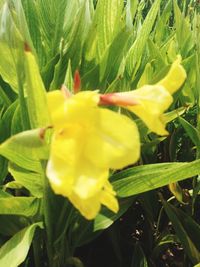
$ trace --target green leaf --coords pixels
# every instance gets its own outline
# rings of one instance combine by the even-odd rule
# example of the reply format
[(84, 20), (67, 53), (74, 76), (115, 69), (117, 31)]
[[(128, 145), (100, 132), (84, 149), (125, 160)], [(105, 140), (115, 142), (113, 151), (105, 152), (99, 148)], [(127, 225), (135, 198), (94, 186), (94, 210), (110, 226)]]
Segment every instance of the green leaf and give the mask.
[[(22, 61), (22, 57), (21, 55), (23, 44), (21, 35), (14, 22), (12, 16), (9, 6), (7, 2), (6, 1), (0, 11), (0, 26), (1, 30), (0, 35), (0, 48), (1, 54), (0, 69), (0, 73), (4, 81), (5, 81), (11, 86), (13, 90), (17, 92), (18, 90), (18, 73), (19, 67), (23, 65), (21, 65)], [(23, 72), (23, 69), (21, 69), (21, 72)]]
[(38, 66), (35, 59), (33, 55), (30, 51), (25, 51), (25, 67), (26, 81), (27, 101), (30, 120), (31, 126), (32, 128), (36, 128), (48, 126), (50, 125), (50, 121), (49, 116), (47, 105), (46, 93), (39, 71)]
[(114, 180), (113, 184), (114, 188), (117, 193), (119, 197), (126, 197), (134, 195), (141, 193), (161, 187), (169, 184), (170, 183), (177, 182), (196, 175), (200, 174), (200, 159), (192, 162), (186, 163), (188, 162), (182, 163), (170, 163), (152, 164), (130, 168), (130, 169), (119, 172), (113, 175), (112, 178)]
[(179, 241), (177, 236), (173, 234), (173, 235), (168, 233), (167, 231), (165, 232), (166, 231), (162, 232), (160, 237), (159, 238), (157, 245), (154, 247), (152, 255), (153, 255), (153, 258), (157, 258), (160, 256), (158, 255), (163, 255), (163, 254), (169, 246), (171, 244), (178, 243)]
[[(18, 104), (17, 101), (15, 102), (9, 106), (9, 107), (3, 115), (2, 119), (0, 121), (0, 133), (1, 131), (0, 142), (6, 141), (5, 140), (10, 136), (11, 132), (11, 127), (13, 116)], [(0, 156), (0, 182), (3, 182), (6, 176), (8, 171), (7, 168), (7, 159), (3, 158), (5, 157)]]
[(155, 30), (155, 39), (157, 44), (162, 44), (163, 40), (164, 42), (166, 41), (166, 37), (167, 35), (170, 30), (169, 26), (168, 28), (168, 23), (171, 15), (172, 9), (172, 1), (170, 0), (164, 2), (166, 2), (166, 3), (163, 9), (163, 11), (161, 15), (160, 15), (158, 20), (156, 29)]
[(71, 60), (69, 60), (68, 63), (67, 71), (65, 77), (64, 84), (67, 88), (68, 90), (72, 91), (73, 89), (74, 82), (73, 79), (71, 65)]
[(97, 22), (97, 31), (98, 47), (97, 45), (98, 55), (99, 59), (101, 59), (106, 51), (108, 47), (120, 29), (120, 19), (123, 7), (123, 1), (119, 0), (99, 0), (97, 6), (96, 13), (97, 19), (96, 24)]
[(140, 1), (137, 0), (127, 0), (126, 7), (126, 24), (129, 29), (132, 29), (133, 27), (133, 21), (135, 17), (135, 15), (137, 11), (138, 2)]
[(150, 84), (153, 74), (153, 69), (151, 63), (148, 62), (146, 65), (144, 70), (137, 85), (138, 88), (142, 87), (143, 85)]
[(78, 69), (79, 68), (79, 64), (81, 60), (81, 56), (83, 45), (88, 34), (89, 29), (91, 22), (91, 16), (90, 12), (89, 1), (87, 0), (79, 4), (79, 8), (76, 17), (73, 22), (73, 26), (71, 30), (69, 43), (68, 45), (69, 47), (67, 52), (68, 56), (68, 58), (72, 60), (71, 61), (72, 70)]
[(116, 214), (115, 214), (111, 212), (107, 209), (103, 208), (99, 214), (97, 216), (94, 221), (94, 231), (96, 231), (103, 230), (107, 228), (111, 225), (120, 217), (124, 214), (131, 205), (135, 199), (131, 198), (120, 202), (120, 209), (118, 213)]
[[(49, 89), (50, 87), (49, 91), (55, 90), (59, 88), (61, 88), (63, 81), (63, 68), (65, 71), (66, 66), (65, 65), (65, 61), (67, 60), (64, 60), (63, 51), (63, 44), (62, 42), (61, 49), (61, 50), (58, 62), (57, 63), (55, 66), (54, 71), (53, 79), (51, 83)], [(63, 67), (64, 64), (64, 69)]]
[(33, 197), (0, 197), (0, 215), (19, 215), (29, 217), (33, 216), (38, 212), (40, 205), (40, 199)]
[(147, 261), (143, 251), (140, 245), (139, 244), (138, 242), (135, 247), (134, 253), (132, 261), (131, 267), (148, 267)]
[(47, 159), (48, 157), (48, 148), (43, 139), (41, 135), (43, 134), (43, 130), (41, 129), (33, 129), (35, 130), (25, 131), (20, 133), (13, 136), (0, 145), (0, 154), (5, 157), (12, 162), (26, 169), (38, 172), (40, 173), (41, 171), (41, 165), (39, 161), (39, 159)]
[[(54, 57), (57, 53), (59, 48), (61, 37), (63, 37), (63, 30), (64, 26), (65, 16), (66, 9), (68, 5), (68, 2), (72, 2), (71, 1), (61, 0), (38, 0), (36, 6), (38, 13), (39, 22), (42, 37), (44, 44), (46, 52), (47, 60), (48, 60)], [(76, 2), (76, 0), (72, 1), (75, 2)], [(69, 19), (70, 17), (66, 18)]]
[(4, 186), (5, 189), (13, 189), (16, 190), (14, 189), (18, 190), (23, 188), (23, 186), (19, 183), (15, 181), (13, 181), (6, 183)]
[(182, 54), (186, 56), (190, 50), (194, 45), (192, 33), (191, 28), (191, 26), (189, 22), (189, 19), (184, 17), (184, 15), (179, 8), (178, 3), (177, 5), (177, 0), (175, 0), (173, 1), (174, 11), (175, 22), (177, 41), (178, 39), (178, 43), (181, 53)]
[(187, 107), (181, 107), (179, 108), (174, 110), (166, 113), (162, 115), (162, 119), (163, 119), (165, 123), (168, 123), (179, 117), (184, 114), (187, 110)]
[(118, 213), (116, 214), (115, 214), (107, 209), (107, 208), (103, 207), (100, 212), (93, 221), (88, 222), (87, 220), (86, 220), (81, 216), (79, 220), (77, 222), (77, 227), (75, 228), (73, 233), (74, 247), (78, 247), (83, 245), (89, 242), (94, 239), (100, 234), (102, 230), (106, 229), (110, 226), (126, 212), (133, 202), (135, 198), (133, 196), (132, 198), (128, 198), (126, 199), (120, 200), (119, 204), (120, 208)]
[(21, 119), (21, 109), (20, 105), (17, 105), (16, 110), (15, 108), (14, 114), (12, 119), (11, 130), (11, 135), (16, 135), (16, 134), (21, 132), (23, 131), (23, 127)]
[(188, 215), (184, 213), (170, 204), (163, 200), (162, 200), (164, 207), (165, 210), (167, 214), (170, 219), (178, 237), (182, 244), (185, 249), (186, 252), (191, 261), (195, 264), (199, 262), (200, 260), (200, 253), (199, 249), (200, 249), (199, 243), (200, 233), (200, 226)]
[(43, 186), (44, 182), (43, 180), (44, 178), (42, 174), (40, 173), (32, 172), (23, 168), (20, 167), (12, 163), (10, 163), (9, 166), (9, 171), (15, 180), (17, 182), (23, 186), (30, 191), (31, 195), (35, 196), (36, 197), (42, 197), (43, 195), (44, 190)]
[(27, 43), (28, 43), (31, 48), (32, 52), (33, 50), (34, 55), (36, 55), (34, 47), (32, 43), (32, 40), (27, 23), (22, 4), (22, 0), (16, 1), (11, 0), (12, 4), (10, 2), (8, 6), (9, 6), (12, 16), (13, 21), (15, 24), (19, 32), (22, 37), (23, 40)]
[(28, 226), (28, 220), (26, 217), (22, 216), (14, 215), (0, 215), (0, 234), (4, 236), (12, 236), (18, 232), (25, 227)]
[(124, 49), (131, 34), (126, 28), (123, 28), (116, 36), (109, 47), (106, 51), (102, 57), (100, 64), (100, 82), (105, 81), (108, 83), (114, 80), (115, 78), (118, 74), (120, 65), (122, 61), (124, 54)]
[(28, 253), (35, 231), (37, 227), (42, 228), (43, 228), (42, 223), (35, 223), (30, 226), (26, 228), (25, 228), (16, 234), (0, 248), (0, 264), (1, 266), (18, 267), (25, 259)]
[(184, 119), (180, 117), (179, 120), (179, 121), (185, 130), (192, 141), (196, 146), (198, 150), (199, 146), (200, 148), (200, 134), (197, 130), (197, 129)]
[[(45, 50), (44, 43), (42, 42), (41, 41), (42, 36), (41, 31), (41, 27), (39, 27), (40, 23), (38, 14), (37, 10), (38, 1), (36, 2), (34, 1), (24, 0), (22, 1), (23, 9), (25, 14), (29, 32), (31, 37), (32, 43), (33, 41), (33, 46), (31, 46), (31, 51), (33, 48), (34, 47), (37, 53), (37, 58), (40, 66), (43, 66), (45, 63), (46, 59), (45, 55), (46, 51)], [(30, 44), (30, 41), (28, 41), (28, 44)], [(35, 52), (34, 55), (36, 54)]]
[(0, 8), (1, 8), (5, 1), (6, 0), (0, 0)]
[(0, 190), (0, 198), (7, 197), (11, 197), (13, 196), (8, 193), (4, 191)]
[[(72, 29), (78, 13), (81, 8), (81, 6), (83, 3), (83, 1), (75, 0), (73, 1), (67, 1), (66, 0), (67, 4), (65, 12), (64, 25), (63, 29), (64, 33), (63, 36), (66, 41), (67, 38), (70, 43), (73, 40), (70, 40), (71, 38), (70, 34)], [(91, 8), (91, 5), (90, 6)], [(90, 13), (91, 15), (91, 12)]]
[(138, 69), (140, 64), (141, 58), (145, 48), (146, 43), (152, 30), (154, 24), (160, 7), (160, 0), (156, 0), (153, 4), (150, 10), (147, 15), (143, 24), (135, 41), (128, 52), (127, 56), (126, 57), (126, 70), (129, 75), (132, 79), (133, 80)]
[(0, 87), (0, 101), (2, 101), (2, 105), (7, 108), (13, 103), (11, 101), (1, 86)]

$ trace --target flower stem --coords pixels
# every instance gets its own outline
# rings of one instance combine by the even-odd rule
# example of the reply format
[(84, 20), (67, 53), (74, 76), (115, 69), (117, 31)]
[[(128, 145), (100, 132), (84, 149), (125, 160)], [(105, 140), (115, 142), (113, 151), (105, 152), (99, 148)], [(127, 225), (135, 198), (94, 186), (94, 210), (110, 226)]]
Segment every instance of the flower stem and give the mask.
[(44, 221), (46, 232), (46, 246), (49, 263), (49, 267), (53, 267), (53, 243), (52, 232), (51, 213), (51, 205), (50, 207), (51, 199), (50, 201), (52, 193), (53, 192), (51, 192), (48, 180), (45, 174), (46, 164), (46, 162), (41, 162), (42, 167), (44, 175), (44, 196), (43, 200), (44, 216)]

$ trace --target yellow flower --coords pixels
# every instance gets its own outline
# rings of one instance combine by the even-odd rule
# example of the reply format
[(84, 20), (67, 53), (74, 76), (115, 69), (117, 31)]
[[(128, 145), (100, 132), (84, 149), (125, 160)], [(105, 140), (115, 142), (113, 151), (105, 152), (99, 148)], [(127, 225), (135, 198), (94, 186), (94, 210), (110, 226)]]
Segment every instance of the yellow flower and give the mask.
[(167, 75), (160, 81), (156, 84), (162, 86), (171, 94), (175, 93), (182, 85), (184, 82), (187, 76), (185, 70), (181, 64), (181, 56), (178, 56), (177, 59), (172, 65)]
[(72, 97), (67, 97), (60, 91), (48, 92), (48, 106), (53, 126), (53, 137), (52, 137), (50, 158), (47, 165), (47, 175), (54, 192), (67, 197), (78, 210), (88, 219), (93, 219), (99, 211), (102, 203), (114, 212), (118, 212), (118, 203), (111, 185), (108, 180), (109, 174), (109, 169), (119, 169), (124, 167), (137, 161), (140, 153), (140, 146), (138, 130), (134, 122), (127, 117), (106, 109), (101, 108), (98, 106), (100, 95), (96, 92), (91, 92), (87, 91), (78, 93)]
[(167, 75), (161, 81), (154, 85), (146, 85), (140, 88), (133, 91), (126, 92), (120, 93), (115, 93), (101, 96), (101, 103), (113, 104), (121, 106), (131, 111), (137, 115), (147, 126), (150, 130), (160, 135), (165, 135), (168, 133), (165, 129), (165, 122), (163, 119), (163, 112), (168, 109), (173, 101), (171, 94), (178, 90), (184, 82), (186, 78), (186, 73), (184, 69), (180, 63), (182, 58), (178, 57), (178, 58), (172, 65)]

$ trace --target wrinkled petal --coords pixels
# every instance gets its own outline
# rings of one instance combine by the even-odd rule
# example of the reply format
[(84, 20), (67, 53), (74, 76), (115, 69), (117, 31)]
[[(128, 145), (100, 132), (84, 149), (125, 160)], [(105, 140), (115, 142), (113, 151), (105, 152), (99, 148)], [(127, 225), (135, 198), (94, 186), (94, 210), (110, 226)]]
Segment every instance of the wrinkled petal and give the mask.
[(179, 56), (177, 60), (173, 63), (168, 73), (162, 80), (157, 83), (157, 85), (162, 86), (168, 90), (170, 94), (172, 94), (174, 93), (181, 87), (185, 80), (187, 75), (185, 70), (181, 64), (181, 57)]
[(69, 199), (73, 204), (80, 212), (85, 218), (89, 220), (94, 219), (99, 212), (101, 207), (100, 198), (100, 193), (96, 195), (93, 197), (86, 199), (79, 199), (81, 198), (77, 195), (73, 193), (69, 196)]
[(87, 160), (83, 159), (77, 164), (77, 166), (74, 178), (73, 192), (82, 199), (86, 199), (94, 196), (101, 190), (105, 183), (108, 178), (109, 173), (107, 168), (101, 168), (97, 167)]
[(165, 129), (165, 124), (161, 119), (161, 114), (170, 106), (173, 101), (172, 97), (164, 87), (160, 86), (152, 86), (148, 85), (134, 91), (132, 91), (132, 97), (136, 97), (139, 102), (139, 104), (134, 106), (130, 106), (126, 107), (128, 109), (133, 112), (147, 125), (150, 130), (160, 135), (165, 135), (168, 133)]
[(47, 95), (48, 108), (54, 128), (58, 128), (64, 126), (65, 122), (70, 123), (70, 122), (74, 123), (84, 121), (90, 120), (95, 118), (95, 112), (91, 112), (91, 109), (97, 109), (97, 105), (99, 101), (99, 95), (97, 91), (89, 92), (90, 91), (81, 92), (76, 95), (72, 97), (65, 97), (65, 94), (60, 90), (54, 90), (56, 91), (49, 92)]
[(80, 212), (83, 216), (90, 220), (90, 219), (94, 219), (99, 212), (100, 210), (101, 204), (105, 205), (108, 208), (114, 212), (117, 213), (119, 209), (119, 205), (117, 200), (115, 197), (116, 194), (112, 188), (112, 186), (107, 180), (104, 186), (104, 190), (98, 193), (93, 197), (86, 199), (81, 199), (76, 193), (72, 193), (69, 197), (69, 199), (73, 204)]
[(52, 139), (51, 145), (50, 158), (47, 165), (47, 176), (49, 179), (52, 187), (56, 193), (59, 193), (65, 196), (68, 196), (74, 183), (74, 178), (76, 170), (76, 165), (79, 159), (81, 151), (81, 142), (76, 140), (80, 140), (80, 129), (74, 125), (74, 127), (65, 128), (54, 132)]
[(47, 166), (47, 175), (49, 178), (52, 185), (56, 192), (60, 189), (60, 194), (68, 196), (72, 189), (72, 185), (75, 193), (81, 198), (87, 198), (92, 196), (96, 194), (103, 186), (108, 177), (108, 168), (101, 168), (94, 165), (89, 161), (83, 157), (83, 153), (81, 153), (81, 149), (78, 142), (76, 142), (76, 139), (70, 138), (64, 140), (54, 137), (55, 139), (52, 143), (51, 152), (51, 156)]
[(52, 119), (54, 132), (52, 137), (50, 157), (47, 166), (47, 176), (55, 193), (60, 194), (68, 198), (77, 209), (88, 219), (93, 219), (99, 211), (102, 203), (114, 212), (118, 211), (118, 203), (115, 197), (115, 193), (108, 181), (109, 173), (110, 168), (118, 169), (124, 167), (137, 161), (139, 157), (140, 149), (139, 134), (136, 125), (129, 118), (106, 109), (102, 109), (98, 107), (100, 96), (97, 91), (91, 92), (81, 92), (73, 96), (68, 97), (56, 91), (49, 94), (48, 103), (50, 112)]
[(140, 88), (133, 91), (117, 93), (113, 93), (100, 96), (100, 104), (111, 104), (121, 106), (128, 109), (137, 115), (148, 127), (152, 131), (160, 135), (165, 135), (168, 133), (165, 129), (165, 123), (163, 119), (163, 112), (167, 110), (173, 101), (171, 94), (175, 92), (181, 87), (184, 82), (186, 78), (186, 73), (184, 69), (181, 64), (181, 58), (182, 57), (178, 56), (177, 60), (173, 63), (169, 71), (165, 77), (155, 85), (146, 85)]
[(86, 92), (81, 92), (66, 100), (64, 104), (63, 110), (64, 118), (62, 122), (62, 125), (67, 124), (77, 124), (77, 123), (86, 130), (86, 129), (90, 129), (91, 127), (95, 127), (95, 125), (98, 121), (98, 108), (97, 104), (99, 100), (99, 96), (97, 92), (96, 91), (92, 92), (90, 92), (84, 91)]
[(138, 130), (134, 122), (124, 115), (118, 114), (109, 110), (105, 109), (99, 109), (99, 124), (98, 128), (90, 137), (85, 147), (85, 155), (95, 166), (110, 168), (115, 169), (119, 169), (131, 164), (135, 163), (139, 159), (140, 151), (140, 146), (139, 135)]
[(77, 161), (80, 156), (81, 153), (85, 142), (84, 137), (82, 133), (81, 128), (78, 124), (74, 124), (74, 125), (69, 124), (68, 126), (62, 129), (60, 129), (54, 132), (52, 139), (51, 150), (51, 154), (55, 154), (58, 157), (64, 160), (68, 165), (72, 165), (76, 164)]
[(69, 197), (73, 192), (81, 199), (85, 199), (90, 198), (94, 196), (101, 190), (105, 183), (108, 178), (108, 169), (95, 168), (92, 164), (87, 161), (82, 160), (82, 164), (78, 163), (77, 165), (73, 165), (69, 164), (61, 158), (54, 156), (49, 159), (47, 167), (47, 175), (50, 181), (50, 183), (55, 192), (64, 196)]

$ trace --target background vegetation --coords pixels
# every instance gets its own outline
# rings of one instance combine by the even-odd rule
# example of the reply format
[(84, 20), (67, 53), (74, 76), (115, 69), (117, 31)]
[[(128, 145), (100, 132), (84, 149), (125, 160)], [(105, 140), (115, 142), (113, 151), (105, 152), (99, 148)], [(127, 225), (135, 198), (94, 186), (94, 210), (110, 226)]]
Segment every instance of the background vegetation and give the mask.
[[(200, 266), (200, 212), (199, 207), (200, 171), (200, 1), (123, 0), (34, 0), (0, 0), (0, 142), (0, 210), (0, 266), (53, 266), (83, 266), (74, 256), (80, 257), (86, 267), (111, 266), (135, 267), (142, 266)], [(163, 77), (179, 53), (182, 57), (182, 63), (187, 72), (187, 79), (183, 87), (176, 93), (173, 103), (164, 118), (169, 122), (168, 127), (169, 135), (162, 138), (150, 132), (140, 120), (125, 111), (121, 110), (136, 121), (140, 130), (142, 151), (140, 160), (137, 165), (111, 174), (111, 180), (120, 200), (120, 212), (115, 216), (104, 208), (93, 222), (86, 221), (65, 199), (52, 193), (44, 177), (44, 162), (47, 158), (47, 149), (38, 137), (38, 130), (26, 131), (45, 126), (45, 108), (43, 100), (44, 90), (48, 91), (61, 88), (63, 83), (72, 91), (74, 71), (79, 69), (83, 90), (94, 90), (98, 89), (102, 92), (129, 91), (146, 84), (153, 84)]]

